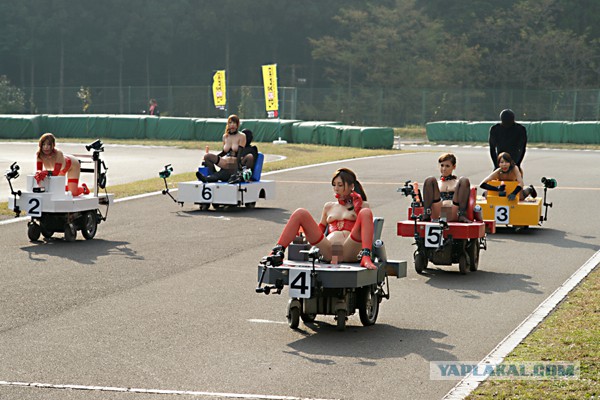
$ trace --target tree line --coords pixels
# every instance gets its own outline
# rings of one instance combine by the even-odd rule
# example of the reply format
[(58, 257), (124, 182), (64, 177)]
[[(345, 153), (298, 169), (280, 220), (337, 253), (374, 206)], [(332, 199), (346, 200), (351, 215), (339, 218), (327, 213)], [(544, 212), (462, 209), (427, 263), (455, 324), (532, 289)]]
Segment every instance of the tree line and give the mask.
[[(478, 0), (449, 2), (444, 0), (326, 0), (279, 1), (273, 0), (176, 0), (105, 0), (100, 2), (88, 0), (0, 0), (0, 76), (4, 75), (11, 84), (28, 92), (32, 113), (36, 99), (31, 97), (35, 87), (98, 87), (211, 85), (214, 70), (227, 69), (228, 86), (261, 86), (260, 64), (278, 63), (279, 86), (347, 90), (348, 95), (375, 88), (478, 89), (539, 89), (598, 88), (600, 73), (600, 2), (592, 0)], [(64, 93), (58, 89), (59, 104)]]

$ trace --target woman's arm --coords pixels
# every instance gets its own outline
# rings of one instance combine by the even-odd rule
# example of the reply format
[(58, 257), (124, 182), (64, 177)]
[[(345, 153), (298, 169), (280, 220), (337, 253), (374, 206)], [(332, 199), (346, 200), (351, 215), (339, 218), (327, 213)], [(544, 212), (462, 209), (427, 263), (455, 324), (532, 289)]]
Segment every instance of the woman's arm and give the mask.
[(498, 177), (500, 169), (496, 169), (481, 182), (480, 185), (481, 188), (486, 190), (499, 191), (499, 188), (495, 186), (488, 184), (489, 181), (498, 179)]
[(331, 203), (327, 203), (326, 202), (323, 208), (321, 219), (318, 226), (323, 233), (325, 232), (327, 225), (327, 219), (329, 211), (331, 207)]

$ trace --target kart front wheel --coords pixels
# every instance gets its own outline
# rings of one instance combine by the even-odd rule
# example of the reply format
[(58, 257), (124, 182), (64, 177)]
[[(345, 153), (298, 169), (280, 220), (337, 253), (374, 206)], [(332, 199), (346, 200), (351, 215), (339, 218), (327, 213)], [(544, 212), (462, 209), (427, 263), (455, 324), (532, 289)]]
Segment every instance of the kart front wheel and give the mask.
[(65, 241), (70, 242), (75, 241), (77, 236), (77, 231), (73, 223), (67, 223), (64, 228), (64, 237)]
[(418, 251), (416, 251), (414, 255), (414, 261), (415, 269), (418, 274), (422, 274), (425, 269), (427, 268), (428, 260), (427, 255), (422, 252)]
[(480, 249), (478, 240), (476, 239), (472, 239), (471, 243), (468, 248), (469, 261), (469, 267), (470, 271), (477, 271), (478, 267)]
[(290, 308), (289, 313), (287, 317), (289, 327), (292, 329), (297, 329), (299, 325), (300, 315), (300, 311), (298, 307), (294, 307)]
[(466, 274), (468, 271), (468, 267), (467, 258), (466, 254), (462, 254), (459, 258), (459, 270), (461, 274)]
[(344, 331), (345, 329), (347, 313), (348, 312), (344, 309), (340, 309), (336, 311), (337, 329), (339, 331)]
[(41, 227), (36, 223), (32, 221), (28, 223), (28, 228), (27, 232), (29, 240), (33, 242), (38, 241), (39, 238), (41, 234)]

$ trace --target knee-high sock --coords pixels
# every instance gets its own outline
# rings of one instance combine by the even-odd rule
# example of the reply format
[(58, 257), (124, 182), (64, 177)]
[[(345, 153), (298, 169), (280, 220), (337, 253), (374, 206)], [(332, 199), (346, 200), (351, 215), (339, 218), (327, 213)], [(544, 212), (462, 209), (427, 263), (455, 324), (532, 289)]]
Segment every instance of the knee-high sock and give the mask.
[[(372, 210), (363, 207), (357, 216), (357, 220), (351, 232), (351, 239), (357, 242), (361, 243), (362, 248), (370, 251), (372, 250), (372, 246), (374, 230)], [(360, 266), (370, 269), (376, 269), (376, 266), (374, 265), (370, 256), (363, 255), (360, 262)], [(361, 238), (357, 238), (358, 235)]]
[(300, 227), (302, 227), (308, 241), (312, 245), (318, 244), (325, 236), (309, 212), (305, 209), (300, 208), (300, 209), (295, 210), (287, 223), (277, 243), (278, 244), (284, 247), (288, 246), (296, 236)]

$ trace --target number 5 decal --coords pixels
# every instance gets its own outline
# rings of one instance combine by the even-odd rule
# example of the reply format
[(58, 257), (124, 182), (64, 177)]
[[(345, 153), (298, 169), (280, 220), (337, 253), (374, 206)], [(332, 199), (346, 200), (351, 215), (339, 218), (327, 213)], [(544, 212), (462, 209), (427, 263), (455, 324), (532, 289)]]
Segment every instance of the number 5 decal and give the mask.
[(30, 198), (28, 202), (29, 206), (28, 211), (27, 209), (27, 214), (34, 217), (41, 217), (42, 213), (42, 203), (41, 198)]
[(294, 268), (289, 268), (289, 287), (290, 285), (289, 293), (290, 297), (297, 298), (310, 298), (311, 294), (311, 279), (310, 270), (306, 270)]
[(507, 224), (509, 223), (510, 215), (510, 210), (508, 206), (496, 206), (495, 209), (495, 222), (498, 224)]
[(427, 224), (425, 230), (425, 247), (433, 248), (442, 246), (443, 242), (443, 238), (442, 227), (436, 224)]

